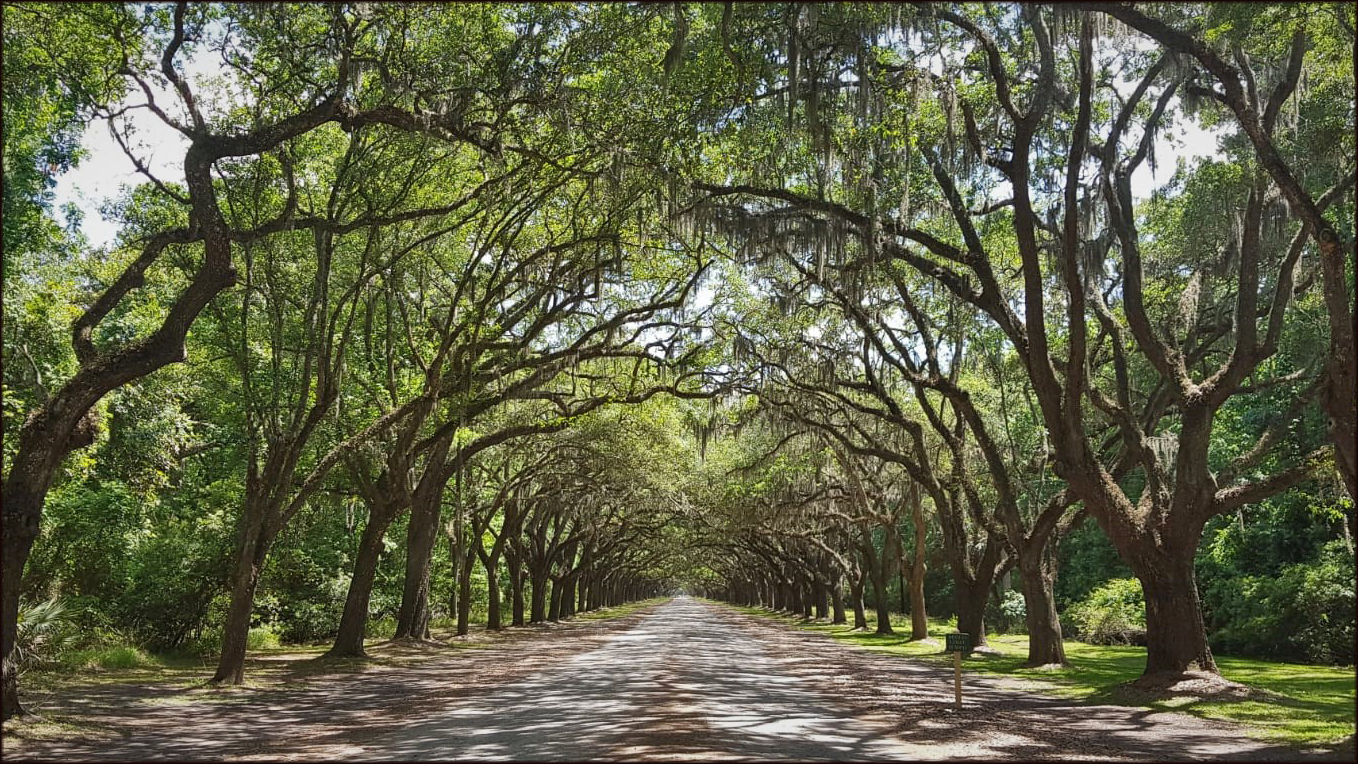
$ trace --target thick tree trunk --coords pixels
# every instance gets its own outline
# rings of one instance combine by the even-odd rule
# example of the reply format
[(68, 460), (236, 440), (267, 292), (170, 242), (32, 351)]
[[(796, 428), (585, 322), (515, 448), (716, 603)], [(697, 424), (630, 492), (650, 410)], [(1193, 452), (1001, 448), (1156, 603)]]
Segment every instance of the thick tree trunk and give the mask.
[(546, 619), (547, 602), (546, 598), (547, 592), (547, 572), (530, 569), (532, 589), (531, 594), (531, 607), (529, 623), (541, 623)]
[(827, 588), (821, 580), (817, 579), (811, 584), (812, 597), (814, 608), (814, 617), (818, 620), (822, 620), (828, 617), (829, 613), (828, 593)]
[(3, 601), (0, 605), (0, 675), (3, 698), (0, 702), (0, 718), (7, 719), (26, 713), (19, 701), (16, 664), (17, 623), (23, 572), (40, 529), (40, 518), (53, 476), (67, 453), (93, 443), (96, 427), (86, 413), (110, 388), (93, 380), (76, 378), (68, 382), (57, 395), (31, 416), (18, 432), (18, 449), (4, 482), (1, 506), (3, 527), (3, 579), (0, 583)]
[(429, 626), (431, 614), (429, 608), (430, 569), (437, 532), (440, 500), (426, 498), (413, 504), (407, 534), (407, 552), (402, 600), (395, 636), (399, 638), (428, 639), (430, 635)]
[(1055, 664), (1062, 665), (1066, 664), (1061, 628), (1053, 594), (1055, 557), (1034, 550), (1019, 557), (1019, 566), (1025, 604), (1025, 622), (1029, 637), (1028, 666), (1038, 666)]
[(388, 505), (370, 509), (369, 518), (361, 537), (358, 552), (354, 561), (351, 579), (335, 642), (326, 655), (330, 657), (365, 657), (364, 643), (370, 600), (375, 578), (376, 569), (382, 552), (385, 533), (401, 507)]
[(458, 579), (456, 583), (458, 594), (456, 617), (456, 636), (464, 636), (469, 634), (471, 602), (471, 577), (472, 559), (469, 554), (464, 563), (458, 570)]
[(237, 555), (237, 562), (233, 576), (231, 598), (227, 616), (223, 629), (223, 640), (216, 672), (210, 681), (215, 684), (239, 684), (243, 682), (243, 672), (254, 600), (264, 561), (274, 537), (274, 532), (264, 527), (264, 521), (259, 516), (268, 510), (261, 507), (247, 506), (245, 524)]
[(525, 622), (524, 579), (523, 571), (520, 565), (511, 563), (509, 566), (510, 574), (511, 602), (511, 626), (523, 626)]
[(833, 580), (830, 589), (832, 608), (832, 624), (843, 624), (847, 623), (844, 601), (843, 582), (843, 572), (835, 572)]
[(911, 577), (908, 583), (910, 595), (911, 641), (929, 638), (929, 628), (924, 588), (924, 576), (922, 571)]
[(875, 633), (881, 635), (895, 634), (890, 622), (889, 599), (886, 582), (886, 577), (879, 573), (872, 576), (874, 608), (876, 612), (876, 626)]
[[(924, 587), (924, 582), (927, 569), (927, 529), (925, 525), (922, 503), (916, 485), (912, 498), (912, 520), (914, 528), (914, 542), (909, 581), (911, 625), (911, 640), (922, 640), (929, 638), (929, 628)], [(899, 564), (904, 567), (903, 559)]]
[(558, 577), (551, 579), (551, 594), (549, 598), (547, 620), (553, 622), (558, 621), (561, 616), (562, 597), (563, 593), (562, 586), (562, 582)]
[(493, 559), (485, 564), (487, 579), (487, 630), (496, 631), (502, 629), (501, 616), (501, 604), (498, 573), (498, 560)]
[(860, 570), (851, 580), (851, 602), (854, 613), (854, 630), (867, 630), (867, 623), (864, 601), (864, 591), (866, 583), (866, 574)]
[(584, 593), (586, 600), (586, 609), (591, 611), (599, 608), (599, 600), (600, 580), (598, 574), (590, 576), (589, 581)]
[[(23, 569), (38, 533), (38, 520), (43, 500), (41, 496), (34, 496), (29, 486), (19, 485), (12, 469), (10, 479), (6, 481), (4, 499), (3, 570), (3, 616), (0, 620), (3, 632), (3, 646), (0, 650), (3, 661), (3, 720), (25, 713), (18, 696), (15, 648), (17, 639), (17, 622)], [(17, 494), (11, 494), (11, 490), (17, 490)]]
[(955, 581), (955, 599), (957, 614), (958, 631), (970, 635), (971, 643), (975, 648), (988, 647), (985, 633), (984, 612), (988, 597), (988, 587), (982, 584)]
[(1178, 559), (1160, 559), (1156, 565), (1136, 564), (1133, 569), (1142, 584), (1146, 603), (1147, 663), (1143, 679), (1166, 674), (1178, 674), (1193, 670), (1214, 672), (1218, 670), (1207, 641), (1194, 572), (1194, 552), (1191, 548)]
[(560, 608), (560, 616), (564, 618), (572, 616), (575, 612), (575, 597), (576, 577), (571, 575), (564, 580)]

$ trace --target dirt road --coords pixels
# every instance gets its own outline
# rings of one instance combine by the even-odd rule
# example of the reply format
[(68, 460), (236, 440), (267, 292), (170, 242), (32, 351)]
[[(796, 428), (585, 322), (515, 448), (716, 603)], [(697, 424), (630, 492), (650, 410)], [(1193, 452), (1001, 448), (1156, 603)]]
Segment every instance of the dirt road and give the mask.
[(1299, 753), (1250, 739), (1238, 728), (1185, 716), (1117, 706), (1084, 706), (1003, 688), (992, 681), (969, 680), (967, 705), (960, 713), (952, 708), (950, 672), (846, 647), (831, 640), (688, 598), (679, 598), (618, 622), (572, 626), (524, 636), (487, 649), (459, 651), (413, 668), (391, 668), (307, 680), (305, 689), (249, 694), (231, 702), (175, 701), (147, 688), (140, 694), (107, 689), (61, 708), (101, 730), (100, 739), (69, 739), (26, 744), (6, 759), (126, 759), (567, 760), (767, 760), (1106, 759), (1110, 760), (1297, 759)]

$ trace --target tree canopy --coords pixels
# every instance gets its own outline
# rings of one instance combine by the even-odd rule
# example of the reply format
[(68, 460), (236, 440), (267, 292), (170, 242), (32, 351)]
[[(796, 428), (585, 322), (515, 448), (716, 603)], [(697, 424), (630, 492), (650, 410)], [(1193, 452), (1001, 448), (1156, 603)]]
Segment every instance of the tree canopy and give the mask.
[[(889, 631), (891, 610), (911, 612), (913, 638), (928, 638), (927, 614), (948, 615), (983, 648), (988, 628), (1025, 629), (1031, 665), (1065, 664), (1064, 639), (1144, 639), (1147, 686), (1216, 668), (1212, 650), (1352, 664), (1355, 462), (1353, 6), (1334, 4), (729, 3), (113, 5), (4, 5), (4, 716), (20, 712), (21, 613), (52, 597), (65, 598), (87, 635), (215, 656), (214, 682), (239, 683), (256, 634), (332, 643), (331, 656), (363, 656), (365, 635), (428, 639), (442, 618), (455, 633), (555, 619), (602, 605), (680, 590), (792, 610)], [(141, 178), (104, 205), (120, 234), (102, 246), (80, 233), (79, 209), (53, 210), (54, 179), (82, 164), (81, 136), (107, 128)], [(168, 175), (135, 139), (152, 122), (182, 138)]]

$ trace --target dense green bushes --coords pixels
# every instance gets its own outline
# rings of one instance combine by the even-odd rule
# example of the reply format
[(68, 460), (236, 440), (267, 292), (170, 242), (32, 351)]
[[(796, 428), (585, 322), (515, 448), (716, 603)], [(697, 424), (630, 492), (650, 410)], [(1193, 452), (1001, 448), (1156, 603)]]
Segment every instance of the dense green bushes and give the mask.
[(1096, 588), (1083, 600), (1065, 611), (1074, 633), (1066, 635), (1093, 644), (1107, 645), (1120, 644), (1143, 644), (1145, 639), (1144, 598), (1140, 582), (1134, 578), (1112, 579)]
[(1354, 663), (1355, 625), (1354, 559), (1341, 540), (1326, 544), (1316, 562), (1287, 565), (1277, 575), (1248, 575), (1214, 581), (1207, 591), (1211, 602), (1209, 631), (1214, 649), (1224, 654), (1255, 656), (1283, 660), (1350, 665)]

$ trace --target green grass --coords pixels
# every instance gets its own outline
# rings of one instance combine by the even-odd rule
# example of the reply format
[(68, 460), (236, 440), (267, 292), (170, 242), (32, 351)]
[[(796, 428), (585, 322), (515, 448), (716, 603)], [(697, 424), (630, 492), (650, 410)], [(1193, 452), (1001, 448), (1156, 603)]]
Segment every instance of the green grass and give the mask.
[(584, 621), (603, 620), (624, 617), (643, 609), (667, 601), (669, 597), (660, 597), (646, 600), (638, 601), (612, 607), (604, 607), (596, 610), (578, 614), (571, 616), (570, 621)]
[(113, 670), (147, 668), (160, 665), (160, 661), (136, 646), (128, 645), (97, 647), (71, 651), (61, 655), (59, 660), (62, 667), (67, 670)]
[[(1355, 735), (1355, 675), (1353, 669), (1283, 663), (1217, 655), (1218, 667), (1225, 678), (1274, 694), (1267, 700), (1212, 699), (1187, 696), (1161, 700), (1132, 699), (1119, 686), (1138, 678), (1145, 667), (1145, 647), (1093, 645), (1071, 640), (1065, 643), (1070, 668), (1050, 670), (1022, 667), (1027, 655), (1027, 635), (987, 635), (987, 641), (997, 654), (974, 653), (964, 661), (964, 671), (1020, 678), (1028, 688), (1085, 702), (1132, 705), (1242, 723), (1259, 737), (1304, 747), (1332, 747)], [(807, 622), (759, 608), (737, 608), (743, 612), (781, 620), (871, 650), (949, 666), (952, 658), (942, 652), (942, 636), (955, 628), (954, 622), (930, 619), (931, 643), (908, 642), (909, 622), (892, 620), (897, 636), (877, 636), (872, 631), (856, 632), (844, 625)], [(870, 630), (876, 622), (869, 618)]]

